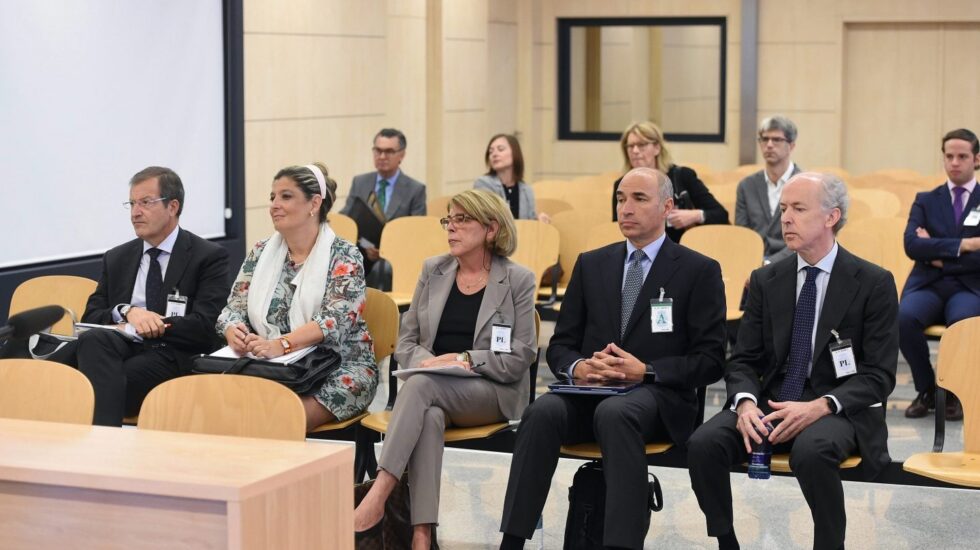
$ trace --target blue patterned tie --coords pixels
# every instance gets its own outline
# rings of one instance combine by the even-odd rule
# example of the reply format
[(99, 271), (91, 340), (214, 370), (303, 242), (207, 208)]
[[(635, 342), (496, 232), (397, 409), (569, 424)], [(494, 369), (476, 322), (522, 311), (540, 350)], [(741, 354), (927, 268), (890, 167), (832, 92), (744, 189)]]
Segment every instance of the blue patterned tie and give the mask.
[(628, 323), (638, 295), (643, 284), (643, 270), (641, 264), (642, 260), (646, 258), (645, 252), (641, 249), (638, 249), (633, 252), (631, 261), (626, 275), (622, 293), (622, 306), (621, 329), (620, 333), (621, 339), (624, 337), (626, 329)]
[(821, 269), (809, 266), (804, 268), (806, 272), (806, 278), (796, 304), (792, 328), (792, 338), (786, 373), (778, 397), (778, 401), (798, 401), (802, 395), (812, 354), (812, 331), (815, 320), (816, 290), (815, 280)]
[(161, 265), (158, 259), (163, 250), (156, 248), (151, 248), (146, 252), (150, 257), (150, 263), (147, 275), (145, 290), (147, 310), (163, 315), (166, 307), (166, 299), (163, 292), (163, 282)]

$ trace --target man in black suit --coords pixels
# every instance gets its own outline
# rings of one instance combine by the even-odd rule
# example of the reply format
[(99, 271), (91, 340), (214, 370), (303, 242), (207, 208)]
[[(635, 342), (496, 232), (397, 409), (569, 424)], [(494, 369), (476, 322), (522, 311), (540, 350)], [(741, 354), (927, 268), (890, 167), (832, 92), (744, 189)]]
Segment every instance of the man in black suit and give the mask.
[[(894, 388), (898, 346), (896, 290), (892, 274), (847, 252), (836, 243), (835, 236), (846, 220), (848, 200), (845, 184), (831, 175), (804, 172), (790, 179), (781, 193), (780, 204), (783, 238), (794, 255), (753, 272), (735, 351), (726, 368), (727, 402), (723, 410), (695, 431), (688, 443), (689, 470), (694, 491), (707, 520), (708, 535), (719, 538), (719, 548), (739, 548), (734, 529), (729, 469), (747, 460), (752, 446), (766, 437), (776, 452), (790, 452), (790, 465), (798, 480), (814, 520), (814, 549), (843, 549), (846, 522), (839, 464), (857, 450), (867, 477), (874, 477), (889, 461), (883, 403)], [(749, 498), (764, 498), (763, 485)]]
[(97, 288), (90, 297), (82, 318), (82, 322), (118, 326), (115, 330), (92, 329), (82, 334), (65, 362), (76, 364), (92, 383), (95, 393), (95, 424), (121, 426), (124, 415), (137, 413), (144, 397), (155, 385), (190, 372), (190, 356), (211, 351), (215, 348), (215, 323), (229, 293), (227, 250), (178, 227), (178, 220), (184, 204), (184, 190), (179, 176), (167, 167), (149, 167), (132, 176), (128, 203), (133, 227), (138, 238), (104, 253), (102, 272)]
[[(575, 265), (546, 358), (557, 377), (585, 380), (626, 380), (644, 383), (629, 393), (605, 398), (547, 393), (526, 409), (519, 427), (505, 499), (501, 530), (504, 534), (501, 548), (519, 548), (530, 538), (544, 506), (561, 445), (597, 440), (603, 455), (606, 484), (605, 546), (641, 549), (649, 524), (645, 443), (666, 438), (682, 446), (695, 428), (698, 405), (696, 389), (719, 379), (723, 371), (725, 331), (725, 293), (718, 263), (665, 238), (665, 220), (673, 205), (671, 181), (661, 172), (648, 168), (636, 168), (625, 175), (617, 191), (619, 227), (627, 240), (582, 254)], [(651, 314), (657, 312), (658, 322), (652, 322)]]

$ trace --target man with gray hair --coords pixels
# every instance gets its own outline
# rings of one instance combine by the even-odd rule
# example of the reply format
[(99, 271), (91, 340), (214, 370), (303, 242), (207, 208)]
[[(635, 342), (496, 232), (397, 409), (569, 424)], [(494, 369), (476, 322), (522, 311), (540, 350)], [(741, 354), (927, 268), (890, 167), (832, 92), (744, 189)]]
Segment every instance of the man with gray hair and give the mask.
[(746, 462), (750, 454), (765, 445), (774, 453), (790, 453), (789, 462), (811, 510), (814, 526), (814, 548), (843, 548), (846, 520), (839, 466), (849, 455), (860, 454), (864, 474), (872, 479), (890, 462), (883, 403), (894, 387), (898, 347), (898, 308), (894, 278), (890, 273), (849, 253), (836, 242), (835, 234), (846, 223), (848, 200), (845, 185), (833, 175), (803, 172), (791, 178), (782, 191), (780, 202), (782, 232), (791, 256), (754, 271), (750, 279), (747, 303), (734, 352), (726, 368), (727, 400), (722, 411), (698, 428), (688, 442), (689, 474), (700, 506), (706, 517), (708, 535), (719, 539), (719, 549), (739, 548), (733, 525), (730, 466)]
[(777, 115), (763, 120), (760, 125), (758, 135), (759, 146), (765, 163), (764, 169), (748, 176), (738, 184), (735, 213), (735, 224), (755, 231), (765, 240), (764, 259), (773, 262), (792, 255), (793, 251), (787, 248), (782, 238), (778, 205), (781, 193), (787, 181), (793, 176), (799, 173), (800, 169), (790, 159), (797, 137), (797, 127), (790, 119)]

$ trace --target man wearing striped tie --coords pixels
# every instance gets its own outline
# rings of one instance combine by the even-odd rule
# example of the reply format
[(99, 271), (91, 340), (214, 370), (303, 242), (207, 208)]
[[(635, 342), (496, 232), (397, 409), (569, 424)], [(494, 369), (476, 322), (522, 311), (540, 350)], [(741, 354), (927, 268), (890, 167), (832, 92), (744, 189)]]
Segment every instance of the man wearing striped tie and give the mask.
[[(814, 520), (814, 549), (843, 549), (846, 519), (839, 464), (851, 455), (860, 454), (865, 475), (873, 478), (889, 461), (883, 403), (894, 387), (898, 347), (896, 288), (892, 274), (853, 255), (838, 245), (834, 236), (846, 222), (848, 201), (846, 186), (832, 175), (805, 172), (789, 179), (780, 198), (782, 234), (794, 255), (754, 271), (750, 279), (748, 298), (735, 350), (726, 369), (727, 400), (723, 410), (696, 430), (688, 443), (689, 472), (698, 502), (707, 519), (707, 535), (718, 538), (720, 549), (739, 548), (733, 525), (730, 466), (746, 462), (752, 449), (766, 438), (773, 452), (790, 452), (790, 461)], [(762, 484), (751, 498), (764, 498), (765, 488)]]

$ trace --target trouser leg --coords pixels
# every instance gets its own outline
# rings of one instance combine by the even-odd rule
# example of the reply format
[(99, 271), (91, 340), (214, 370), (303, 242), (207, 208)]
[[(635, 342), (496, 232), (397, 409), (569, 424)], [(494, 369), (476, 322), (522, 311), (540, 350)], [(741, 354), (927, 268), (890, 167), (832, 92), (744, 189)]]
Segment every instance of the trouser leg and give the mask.
[(748, 454), (745, 449), (742, 437), (736, 428), (737, 414), (728, 410), (723, 410), (699, 427), (689, 439), (687, 448), (689, 473), (692, 485), (700, 507), (706, 518), (707, 534), (713, 537), (719, 537), (731, 532), (733, 527), (733, 513), (730, 477), (730, 466), (746, 461)]
[(905, 293), (902, 297), (899, 312), (899, 339), (900, 351), (910, 366), (916, 391), (921, 393), (933, 391), (935, 387), (935, 377), (930, 359), (928, 343), (923, 331), (930, 325), (943, 322), (943, 301), (937, 293), (927, 289), (922, 289)]

